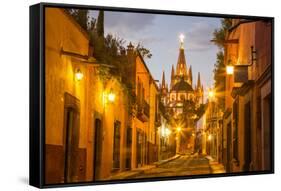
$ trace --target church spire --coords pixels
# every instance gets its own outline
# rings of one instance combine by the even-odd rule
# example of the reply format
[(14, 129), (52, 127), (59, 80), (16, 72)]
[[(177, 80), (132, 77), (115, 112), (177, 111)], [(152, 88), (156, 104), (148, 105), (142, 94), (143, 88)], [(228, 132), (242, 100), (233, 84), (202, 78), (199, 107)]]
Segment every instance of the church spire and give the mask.
[(173, 79), (175, 75), (174, 66), (173, 64), (172, 66), (171, 77), (171, 81)]
[(174, 65), (172, 65), (171, 78), (170, 85), (170, 87), (171, 89), (174, 84), (175, 76)]
[(184, 38), (186, 37), (182, 34), (181, 33), (179, 37), (180, 39), (180, 49), (184, 49), (184, 45), (183, 47), (184, 43)]
[(203, 85), (201, 86), (200, 72), (198, 72), (197, 86), (197, 90), (198, 89), (203, 87)]
[(165, 78), (165, 72), (163, 70), (162, 79), (162, 83), (161, 84), (163, 89), (164, 89), (166, 85)]
[(182, 78), (187, 79), (187, 69), (185, 57), (183, 43), (184, 37), (181, 33), (180, 38), (180, 46), (178, 59), (176, 69), (176, 75), (180, 77), (184, 77)]

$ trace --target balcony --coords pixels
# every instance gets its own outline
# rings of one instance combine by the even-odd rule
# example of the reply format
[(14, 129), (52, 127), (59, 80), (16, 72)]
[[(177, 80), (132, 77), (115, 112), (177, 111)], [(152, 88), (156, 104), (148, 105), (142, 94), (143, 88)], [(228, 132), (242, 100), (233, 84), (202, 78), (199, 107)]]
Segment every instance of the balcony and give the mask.
[(148, 103), (144, 100), (138, 100), (137, 105), (137, 117), (140, 121), (144, 122), (148, 122), (149, 118), (150, 107)]

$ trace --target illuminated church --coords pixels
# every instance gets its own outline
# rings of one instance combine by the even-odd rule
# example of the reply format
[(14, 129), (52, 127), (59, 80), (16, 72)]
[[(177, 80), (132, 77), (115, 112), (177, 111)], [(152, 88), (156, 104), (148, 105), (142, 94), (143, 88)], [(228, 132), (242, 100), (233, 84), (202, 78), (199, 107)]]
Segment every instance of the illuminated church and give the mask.
[(191, 106), (194, 111), (203, 103), (203, 97), (204, 91), (202, 83), (201, 85), (200, 73), (198, 73), (197, 82), (194, 86), (193, 81), (192, 69), (191, 64), (188, 68), (186, 61), (184, 50), (184, 43), (183, 45), (184, 36), (180, 34), (180, 45), (178, 58), (176, 68), (175, 70), (173, 64), (172, 66), (170, 85), (170, 88), (165, 80), (165, 72), (163, 71), (162, 79), (162, 83), (160, 85), (160, 89), (161, 99), (166, 108), (174, 114), (182, 114), (188, 105), (189, 109)]

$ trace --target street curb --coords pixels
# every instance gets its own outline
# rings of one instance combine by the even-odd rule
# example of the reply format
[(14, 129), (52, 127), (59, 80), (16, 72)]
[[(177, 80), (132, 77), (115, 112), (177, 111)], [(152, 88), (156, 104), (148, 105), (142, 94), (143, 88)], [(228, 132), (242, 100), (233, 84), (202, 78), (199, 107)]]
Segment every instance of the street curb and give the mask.
[(180, 157), (182, 155), (175, 155), (174, 157), (168, 158), (168, 159), (157, 162), (154, 163), (157, 168), (159, 166), (165, 164), (176, 159)]

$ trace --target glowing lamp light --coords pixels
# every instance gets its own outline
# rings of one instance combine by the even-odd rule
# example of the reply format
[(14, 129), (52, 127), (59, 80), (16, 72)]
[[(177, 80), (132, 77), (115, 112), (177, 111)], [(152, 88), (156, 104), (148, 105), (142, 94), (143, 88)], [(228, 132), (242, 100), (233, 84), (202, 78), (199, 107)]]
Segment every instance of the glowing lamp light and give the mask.
[(176, 130), (179, 132), (182, 130), (181, 127), (177, 127)]
[(76, 69), (78, 70), (75, 72), (75, 77), (77, 80), (78, 81), (82, 80), (84, 75), (83, 74), (80, 69)]
[(163, 125), (161, 128), (161, 136), (164, 137), (165, 135), (165, 130)]
[(232, 75), (234, 72), (234, 66), (232, 65), (227, 65), (226, 68), (226, 72), (228, 75)]
[(211, 141), (212, 139), (212, 135), (210, 135), (212, 134), (208, 135), (208, 140)]
[(212, 90), (209, 90), (208, 95), (209, 98), (214, 98), (215, 94), (216, 93)]
[(171, 133), (170, 129), (166, 128), (165, 131), (165, 135), (168, 137)]
[(111, 103), (115, 101), (115, 95), (112, 90), (113, 89), (111, 89), (108, 95), (108, 101), (111, 102)]
[(181, 43), (185, 42), (184, 41), (185, 36), (182, 34), (180, 34), (179, 38)]

